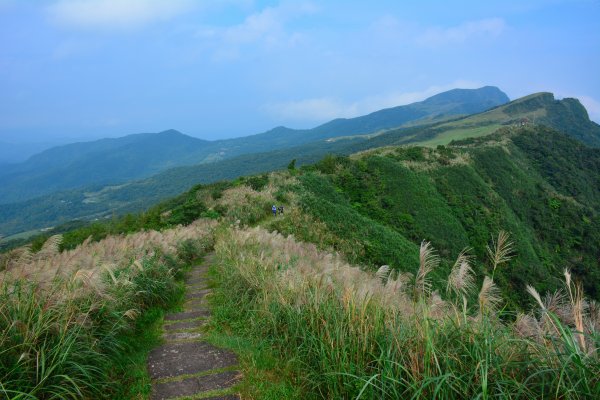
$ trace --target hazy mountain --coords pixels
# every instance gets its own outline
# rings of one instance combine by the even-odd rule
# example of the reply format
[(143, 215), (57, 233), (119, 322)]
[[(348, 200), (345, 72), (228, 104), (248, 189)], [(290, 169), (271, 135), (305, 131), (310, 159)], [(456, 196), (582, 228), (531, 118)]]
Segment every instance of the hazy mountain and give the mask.
[(200, 139), (193, 138), (172, 130), (153, 134), (137, 134), (115, 139), (103, 139), (91, 142), (77, 143), (56, 147), (35, 155), (23, 163), (7, 166), (0, 174), (0, 201), (4, 202), (30, 198), (55, 191), (86, 186), (93, 184), (104, 184), (145, 177), (169, 168), (186, 163), (186, 157), (203, 147), (207, 142)]
[(352, 145), (357, 151), (366, 146), (371, 148), (389, 145), (416, 143), (432, 146), (447, 144), (454, 140), (483, 136), (495, 132), (499, 127), (510, 126), (544, 125), (564, 133), (592, 147), (600, 147), (600, 125), (590, 120), (586, 110), (577, 99), (567, 98), (557, 101), (552, 94), (543, 92), (534, 94), (517, 99), (509, 103), (481, 113), (449, 121), (445, 121), (414, 129), (402, 129), (390, 130), (380, 135), (367, 138), (366, 143), (357, 145), (356, 139)]
[(480, 112), (508, 101), (508, 97), (497, 88), (488, 86), (478, 89), (454, 89), (431, 97), (421, 102), (382, 110), (356, 118), (334, 120), (312, 129), (301, 130), (279, 127), (261, 134), (227, 140), (207, 141), (190, 137), (173, 130), (157, 133), (136, 134), (114, 139), (105, 139), (89, 142), (70, 144), (50, 149), (33, 156), (25, 162), (3, 168), (0, 172), (0, 203), (15, 202), (62, 190), (101, 184), (117, 184), (136, 179), (144, 178), (173, 167), (214, 162), (246, 154), (289, 148), (315, 141), (343, 136), (371, 133), (408, 124), (428, 123), (454, 116)]
[(348, 136), (372, 133), (409, 124), (427, 123), (452, 116), (466, 115), (481, 112), (506, 103), (510, 100), (505, 93), (495, 87), (487, 86), (477, 89), (455, 89), (435, 95), (421, 102), (380, 110), (367, 115), (348, 119), (336, 119), (311, 129), (303, 130), (297, 130), (284, 127), (279, 127), (265, 133), (221, 142), (224, 155), (233, 155), (242, 154), (242, 149), (252, 149), (258, 151), (266, 151), (270, 149), (289, 147), (305, 143), (342, 136)]
[(426, 125), (390, 130), (377, 135), (359, 135), (313, 142), (290, 148), (261, 153), (248, 154), (209, 164), (173, 168), (143, 180), (110, 186), (99, 185), (80, 190), (57, 193), (22, 202), (4, 205), (0, 210), (0, 233), (8, 234), (30, 229), (51, 226), (77, 218), (92, 219), (143, 209), (161, 200), (177, 194), (199, 183), (208, 183), (240, 176), (285, 168), (292, 159), (297, 159), (297, 165), (313, 163), (330, 153), (345, 155), (385, 146), (409, 144), (423, 144), (430, 146), (492, 134), (501, 128), (515, 129), (541, 123), (559, 131), (565, 132), (573, 138), (586, 138), (587, 143), (595, 143), (600, 137), (600, 126), (590, 121), (585, 112), (571, 112), (581, 106), (576, 99), (555, 100), (551, 94), (541, 93), (528, 96), (479, 114)]
[(4, 165), (23, 162), (33, 155), (47, 149), (57, 145), (57, 143), (44, 142), (24, 143), (20, 143), (7, 140), (2, 140), (0, 143), (0, 166), (6, 166)]

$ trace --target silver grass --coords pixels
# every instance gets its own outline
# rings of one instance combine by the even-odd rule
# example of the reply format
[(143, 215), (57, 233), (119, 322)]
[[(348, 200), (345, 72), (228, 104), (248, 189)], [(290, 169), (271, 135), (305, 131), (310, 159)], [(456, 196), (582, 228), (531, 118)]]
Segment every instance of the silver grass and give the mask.
[(478, 296), (479, 304), (480, 314), (496, 311), (498, 307), (502, 300), (500, 291), (491, 278), (487, 276), (485, 276), (481, 289)]
[(52, 256), (59, 253), (59, 248), (61, 243), (63, 239), (62, 235), (54, 235), (47, 239), (38, 253), (39, 257), (47, 257)]
[(540, 307), (542, 311), (546, 312), (546, 307), (543, 301), (542, 300), (540, 295), (535, 288), (529, 285), (526, 286), (526, 291), (534, 298)]
[(419, 259), (420, 263), (415, 280), (415, 289), (419, 295), (429, 295), (431, 288), (431, 284), (428, 278), (429, 273), (436, 268), (439, 264), (440, 259), (439, 259), (429, 241), (423, 241), (420, 246)]
[(541, 335), (541, 330), (539, 324), (537, 320), (533, 315), (527, 314), (519, 313), (513, 326), (513, 330), (521, 337), (530, 338), (537, 338)]
[(495, 242), (492, 238), (492, 246), (487, 245), (487, 250), (488, 256), (492, 264), (493, 272), (501, 264), (508, 262), (513, 256), (513, 249), (514, 243), (509, 240), (509, 234), (504, 231), (500, 231), (497, 239)]
[(470, 258), (466, 253), (467, 249), (464, 249), (459, 255), (451, 270), (450, 274), (447, 281), (447, 293), (454, 292), (457, 296), (461, 295), (465, 296), (475, 288), (475, 281), (473, 271), (470, 262)]
[(547, 294), (541, 299), (544, 305), (544, 309), (556, 315), (559, 319), (565, 323), (570, 324), (574, 322), (572, 317), (572, 313), (571, 309), (570, 304), (567, 303), (565, 295), (562, 291), (559, 290), (552, 293)]
[(383, 265), (377, 270), (376, 275), (376, 276), (381, 282), (381, 283), (385, 285), (385, 284), (388, 280), (390, 275), (390, 269), (389, 265)]
[(586, 349), (586, 342), (583, 334), (584, 330), (584, 306), (583, 289), (581, 283), (578, 282), (573, 284), (570, 270), (564, 269), (565, 282), (571, 305), (573, 321), (577, 332), (576, 337), (581, 349), (585, 351)]

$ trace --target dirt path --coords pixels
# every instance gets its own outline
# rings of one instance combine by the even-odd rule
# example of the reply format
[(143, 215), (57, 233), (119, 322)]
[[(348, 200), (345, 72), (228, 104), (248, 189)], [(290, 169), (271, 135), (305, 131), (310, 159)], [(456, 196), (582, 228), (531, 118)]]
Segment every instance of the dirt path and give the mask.
[(205, 283), (205, 275), (214, 256), (209, 254), (201, 265), (193, 267), (186, 278), (186, 300), (183, 311), (165, 316), (164, 334), (165, 343), (151, 352), (148, 359), (148, 369), (152, 382), (151, 400), (172, 399), (200, 399), (221, 400), (240, 399), (232, 387), (241, 377), (239, 371), (237, 358), (233, 352), (215, 347), (203, 340), (202, 327), (210, 316), (205, 297), (210, 292)]

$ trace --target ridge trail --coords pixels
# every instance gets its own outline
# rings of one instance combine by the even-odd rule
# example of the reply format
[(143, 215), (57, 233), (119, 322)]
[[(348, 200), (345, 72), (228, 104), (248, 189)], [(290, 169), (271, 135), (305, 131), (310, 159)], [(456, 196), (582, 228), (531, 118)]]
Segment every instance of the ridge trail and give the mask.
[(206, 273), (214, 258), (214, 254), (208, 254), (200, 265), (194, 266), (185, 277), (186, 293), (183, 311), (166, 315), (164, 319), (164, 344), (152, 350), (149, 355), (147, 365), (152, 384), (151, 400), (178, 399), (234, 400), (240, 398), (233, 387), (241, 378), (236, 355), (231, 351), (218, 348), (203, 340), (202, 328), (210, 317), (210, 312), (207, 305), (206, 297), (211, 291), (206, 285)]

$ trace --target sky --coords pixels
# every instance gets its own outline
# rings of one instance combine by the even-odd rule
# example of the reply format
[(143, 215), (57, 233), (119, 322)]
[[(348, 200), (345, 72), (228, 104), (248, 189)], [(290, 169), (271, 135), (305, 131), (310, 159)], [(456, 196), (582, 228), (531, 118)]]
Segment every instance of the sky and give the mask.
[(189, 135), (210, 140), (256, 134), (280, 125), (296, 128), (312, 127), (337, 117), (353, 117), (388, 107), (410, 103), (452, 88), (473, 88), (489, 85), (497, 86), (512, 99), (539, 91), (552, 91), (558, 98), (577, 97), (586, 107), (592, 119), (600, 122), (600, 0), (406, 1), (365, 1), (139, 0), (0, 0), (0, 142), (73, 141), (175, 129)]

